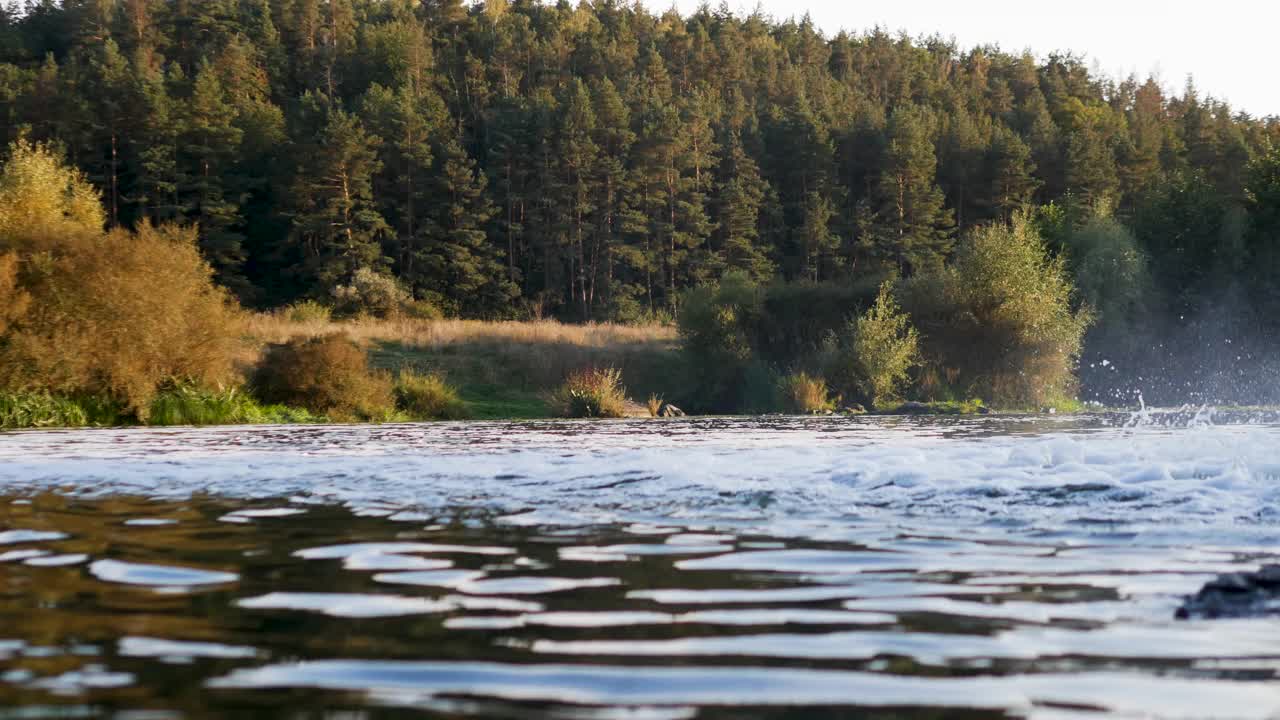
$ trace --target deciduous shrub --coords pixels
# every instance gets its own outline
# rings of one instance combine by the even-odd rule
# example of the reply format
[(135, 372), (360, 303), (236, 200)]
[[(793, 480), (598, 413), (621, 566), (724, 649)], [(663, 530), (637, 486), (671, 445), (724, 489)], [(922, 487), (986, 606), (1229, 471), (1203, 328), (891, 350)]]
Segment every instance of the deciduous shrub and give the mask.
[(30, 295), (19, 286), (18, 271), (18, 256), (14, 253), (0, 254), (0, 338), (8, 330), (9, 326), (22, 317), (26, 312), (30, 303)]
[(1073, 311), (1071, 300), (1073, 289), (1062, 258), (1051, 258), (1035, 225), (1021, 213), (1008, 224), (996, 224), (976, 229), (961, 245), (952, 266), (932, 274), (915, 277), (907, 286), (907, 308), (923, 335), (926, 361), (941, 369), (938, 374), (964, 394), (975, 395), (998, 405), (1035, 408), (1075, 394), (1075, 365), (1090, 318), (1088, 310)]
[(402, 309), (403, 315), (408, 318), (416, 320), (440, 320), (444, 318), (444, 313), (440, 306), (428, 300), (411, 300), (404, 305)]
[(469, 409), (454, 387), (447, 383), (443, 377), (433, 373), (423, 374), (406, 368), (400, 372), (396, 380), (394, 388), (397, 409), (414, 419), (427, 420), (461, 420), (470, 417)]
[(166, 226), (157, 228), (145, 223), (135, 231), (102, 232), (103, 217), (94, 191), (79, 173), (67, 167), (49, 147), (18, 141), (0, 174), (0, 254), (11, 254), (0, 270), (0, 291), (26, 305), (24, 313), (15, 314), (11, 305), (0, 340), (0, 386), (13, 391), (46, 392), (65, 397), (94, 396), (145, 421), (159, 386), (179, 380), (214, 387), (234, 381), (234, 361), (241, 348), (241, 314), (227, 294), (213, 283), (211, 269), (197, 250), (195, 230)]
[(46, 145), (33, 143), (24, 138), (13, 143), (0, 174), (0, 248), (24, 256), (37, 253), (69, 251), (101, 237), (106, 220), (99, 195), (82, 173), (66, 165), (59, 154)]
[(874, 304), (863, 314), (850, 321), (843, 335), (834, 338), (835, 347), (828, 355), (832, 376), (840, 378), (846, 392), (855, 394), (871, 407), (878, 407), (899, 397), (909, 379), (911, 369), (919, 364), (919, 337), (907, 314), (902, 312), (892, 294), (892, 282), (886, 282), (881, 287)]
[(340, 333), (309, 339), (300, 338), (269, 348), (260, 362), (253, 380), (254, 392), (265, 402), (303, 408), (336, 420), (382, 420), (390, 417), (394, 409), (393, 387), (389, 377), (371, 372), (365, 351), (353, 341)]
[(625, 415), (625, 391), (622, 385), (622, 376), (619, 370), (612, 368), (590, 368), (571, 372), (564, 383), (552, 396), (552, 404), (561, 416), (571, 418), (619, 418)]
[(825, 380), (821, 377), (810, 375), (806, 371), (784, 376), (779, 383), (779, 391), (785, 406), (786, 411), (795, 414), (821, 414), (833, 411), (835, 406)]
[(135, 234), (118, 230), (59, 256), (41, 255), (32, 258), (25, 274), (32, 302), (24, 317), (11, 328), (0, 351), (0, 379), (10, 388), (42, 389), (65, 395), (104, 395), (117, 400), (144, 422), (159, 386), (178, 379), (213, 388), (234, 382), (234, 361), (241, 347), (241, 315), (225, 292), (213, 284), (211, 271), (196, 249), (194, 230), (168, 226), (156, 229), (144, 223)]
[(396, 278), (376, 271), (366, 266), (356, 270), (348, 282), (337, 286), (331, 292), (333, 298), (335, 311), (340, 315), (345, 316), (369, 315), (382, 318), (399, 316), (412, 299)]
[(331, 321), (333, 312), (332, 307), (313, 300), (304, 300), (291, 304), (283, 310), (283, 314), (289, 322), (307, 324), (311, 323), (318, 324), (324, 324)]

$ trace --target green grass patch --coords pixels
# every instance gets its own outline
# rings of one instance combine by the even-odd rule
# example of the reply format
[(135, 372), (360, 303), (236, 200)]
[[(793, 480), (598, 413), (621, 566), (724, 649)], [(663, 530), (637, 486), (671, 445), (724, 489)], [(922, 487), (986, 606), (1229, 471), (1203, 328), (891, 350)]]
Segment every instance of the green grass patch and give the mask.
[[(301, 409), (277, 405), (263, 405), (245, 392), (235, 389), (218, 391), (182, 386), (164, 390), (152, 400), (147, 426), (201, 426), (255, 424), (298, 424), (327, 422), (326, 418)], [(127, 412), (119, 402), (92, 396), (63, 397), (41, 392), (14, 393), (4, 391), (0, 396), (0, 429), (72, 428), (87, 427), (114, 427), (142, 425), (134, 414)]]
[(876, 414), (891, 415), (948, 415), (952, 416), (984, 414), (989, 411), (981, 399), (971, 399), (962, 401), (912, 402), (901, 403)]
[(9, 429), (26, 428), (63, 427), (83, 427), (90, 424), (89, 414), (76, 401), (51, 395), (47, 393), (7, 393), (0, 393), (0, 428)]

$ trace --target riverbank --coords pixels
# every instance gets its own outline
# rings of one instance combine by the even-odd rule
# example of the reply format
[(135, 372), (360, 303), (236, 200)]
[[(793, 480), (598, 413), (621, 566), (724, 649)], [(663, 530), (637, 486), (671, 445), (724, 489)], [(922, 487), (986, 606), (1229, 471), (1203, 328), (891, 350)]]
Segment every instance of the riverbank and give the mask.
[(472, 418), (486, 420), (554, 418), (549, 396), (572, 371), (586, 367), (615, 368), (621, 371), (628, 396), (642, 403), (651, 395), (672, 398), (682, 374), (677, 332), (672, 326), (603, 324), (570, 325), (551, 320), (492, 322), (461, 320), (293, 320), (281, 313), (253, 315), (247, 326), (252, 342), (262, 347), (300, 337), (312, 338), (343, 334), (361, 344), (369, 353), (370, 365), (377, 371), (396, 373), (406, 370), (441, 376), (468, 406)]
[[(614, 368), (620, 371), (627, 401), (625, 414), (630, 417), (649, 417), (651, 401), (683, 405), (691, 389), (676, 329), (668, 325), (566, 324), (551, 320), (516, 322), (395, 319), (290, 319), (285, 312), (252, 314), (245, 324), (245, 363), (259, 363), (266, 349), (292, 340), (344, 336), (359, 344), (374, 372), (397, 378), (406, 374), (437, 378), (455, 393), (461, 408), (451, 413), (453, 419), (500, 420), (550, 419), (560, 415), (551, 396), (569, 373), (584, 368)], [(61, 397), (42, 392), (0, 394), (0, 429), (145, 425), (155, 426), (326, 423), (334, 419), (302, 408), (262, 402), (245, 386), (213, 390), (174, 386), (156, 395), (145, 424), (117, 405), (92, 397)], [(989, 412), (979, 401), (893, 404), (877, 414), (969, 415)], [(405, 422), (434, 419), (399, 408), (373, 419), (380, 422)], [(839, 405), (828, 410), (832, 414), (862, 414), (862, 407)]]

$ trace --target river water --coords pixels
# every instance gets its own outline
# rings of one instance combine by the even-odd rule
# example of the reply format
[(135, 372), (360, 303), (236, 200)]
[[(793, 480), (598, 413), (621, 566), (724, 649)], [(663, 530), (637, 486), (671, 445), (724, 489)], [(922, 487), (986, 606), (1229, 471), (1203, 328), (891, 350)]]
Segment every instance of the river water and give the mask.
[(42, 717), (167, 718), (317, 718), (497, 717), (590, 719), (918, 717), (1274, 717), (1280, 714), (1280, 623), (1275, 620), (1173, 620), (1178, 603), (1218, 573), (1252, 569), (1280, 557), (1280, 426), (1264, 419), (1200, 414), (952, 419), (766, 419), (84, 431), (0, 433), (0, 719)]

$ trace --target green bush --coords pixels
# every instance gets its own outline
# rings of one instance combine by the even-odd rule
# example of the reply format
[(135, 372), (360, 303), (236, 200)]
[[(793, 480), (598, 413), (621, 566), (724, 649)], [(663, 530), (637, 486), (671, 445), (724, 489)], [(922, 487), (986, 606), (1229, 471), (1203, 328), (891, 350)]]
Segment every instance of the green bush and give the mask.
[(836, 403), (832, 401), (830, 392), (824, 379), (804, 372), (784, 376), (779, 382), (779, 391), (785, 405), (786, 411), (793, 414), (824, 414), (834, 410)]
[(1073, 396), (1076, 388), (1074, 372), (1084, 333), (1092, 319), (1088, 310), (1072, 309), (1073, 288), (1062, 257), (1051, 258), (1033, 222), (1024, 214), (1018, 214), (1010, 224), (997, 224), (975, 229), (961, 246), (953, 264), (944, 270), (915, 277), (906, 285), (906, 306), (922, 333), (925, 359), (933, 375), (950, 387), (953, 395), (974, 395), (996, 405), (1011, 407), (1038, 407)]
[(908, 382), (912, 368), (919, 364), (919, 335), (911, 324), (909, 316), (902, 312), (893, 296), (890, 282), (885, 282), (881, 287), (874, 303), (865, 313), (849, 322), (844, 335), (835, 337), (835, 350), (829, 353), (832, 375), (839, 378), (846, 392), (856, 393), (869, 407), (879, 407), (886, 403), (900, 398), (902, 390)]
[(388, 376), (370, 372), (367, 355), (361, 347), (344, 335), (334, 334), (315, 338), (296, 338), (284, 344), (273, 346), (265, 353), (254, 376), (253, 385), (256, 395), (265, 402), (301, 408), (337, 420), (386, 420), (394, 415), (394, 400), (392, 382)]
[(470, 417), (469, 409), (454, 387), (450, 385), (439, 374), (421, 374), (412, 370), (405, 369), (400, 372), (396, 380), (394, 388), (397, 408), (413, 419), (426, 420), (462, 420)]
[(744, 273), (728, 273), (718, 284), (696, 288), (685, 295), (681, 304), (678, 326), (682, 342), (682, 347), (693, 388), (690, 394), (690, 402), (696, 410), (733, 411), (745, 409), (748, 404), (748, 377), (757, 362), (754, 353), (753, 338), (761, 310), (762, 294), (758, 285)]
[(561, 387), (552, 395), (552, 405), (563, 418), (619, 418), (625, 416), (625, 391), (621, 384), (622, 380), (621, 371), (613, 368), (594, 368), (572, 372)]
[(333, 311), (331, 307), (313, 300), (304, 300), (295, 303), (284, 309), (284, 316), (290, 321), (296, 323), (313, 323), (322, 324), (331, 321)]

